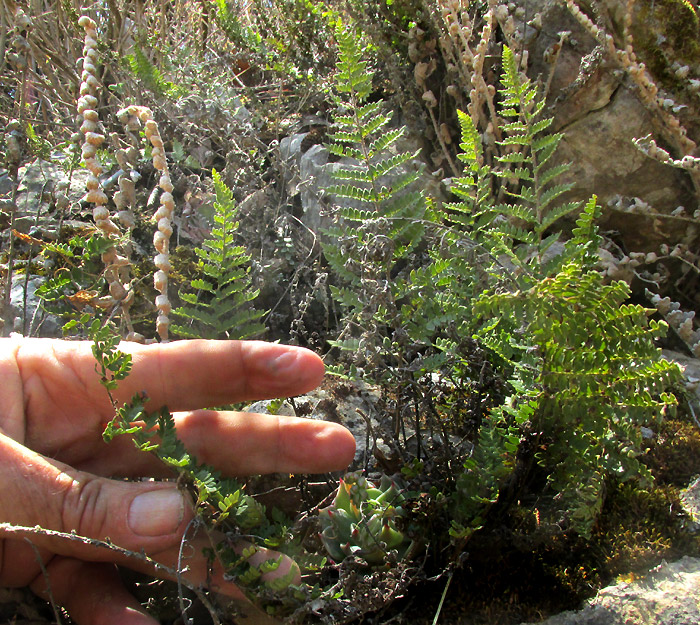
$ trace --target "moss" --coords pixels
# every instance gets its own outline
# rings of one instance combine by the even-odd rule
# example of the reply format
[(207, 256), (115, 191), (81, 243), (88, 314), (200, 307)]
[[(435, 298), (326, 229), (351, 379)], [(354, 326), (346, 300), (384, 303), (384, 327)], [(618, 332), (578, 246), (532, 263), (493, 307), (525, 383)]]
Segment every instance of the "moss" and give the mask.
[(596, 540), (605, 555), (605, 567), (609, 576), (616, 577), (622, 574), (638, 573), (649, 569), (663, 559), (673, 559), (685, 554), (697, 555), (700, 550), (700, 539), (686, 531), (683, 523), (684, 517), (677, 491), (674, 487), (656, 485), (646, 489), (626, 482), (611, 489), (605, 505), (604, 515)]
[(700, 474), (700, 430), (695, 424), (678, 419), (663, 421), (656, 435), (649, 443), (644, 458), (644, 462), (650, 469), (660, 485), (671, 485), (682, 488), (688, 485), (692, 478)]
[(187, 284), (192, 280), (201, 276), (201, 269), (199, 266), (199, 260), (191, 247), (179, 245), (172, 253), (170, 258), (172, 267), (170, 278), (176, 285)]
[(700, 22), (697, 10), (688, 0), (643, 0), (634, 17), (631, 29), (634, 41), (635, 51), (653, 74), (666, 88), (675, 91), (683, 88), (685, 81), (676, 77), (672, 68), (674, 61), (682, 64), (695, 63), (700, 52), (700, 45), (698, 37), (700, 29)]

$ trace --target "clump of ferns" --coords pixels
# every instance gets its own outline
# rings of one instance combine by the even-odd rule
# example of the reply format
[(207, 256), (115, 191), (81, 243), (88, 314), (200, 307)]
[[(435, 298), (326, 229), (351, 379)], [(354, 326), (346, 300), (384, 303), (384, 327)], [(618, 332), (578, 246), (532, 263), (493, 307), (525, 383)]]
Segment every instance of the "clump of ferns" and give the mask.
[[(580, 206), (556, 201), (569, 187), (555, 182), (567, 167), (548, 165), (561, 136), (545, 134), (552, 120), (540, 117), (544, 104), (535, 85), (520, 75), (513, 53), (504, 46), (501, 115), (511, 120), (503, 126), (502, 148), (512, 148), (499, 157), (493, 169), (483, 164), (480, 140), (470, 117), (460, 112), (465, 173), (452, 188), (461, 201), (449, 205), (441, 217), (459, 227), (449, 229), (433, 267), (452, 288), (432, 293), (442, 308), (463, 321), (457, 333), (474, 332), (508, 380), (510, 389), (503, 404), (488, 414), (481, 423), (473, 451), (456, 480), (453, 537), (463, 541), (482, 525), (490, 507), (498, 501), (501, 511), (517, 500), (536, 466), (547, 475), (547, 488), (562, 515), (561, 522), (587, 537), (601, 510), (607, 479), (650, 481), (650, 473), (638, 458), (642, 450), (641, 427), (658, 420), (676, 401), (668, 391), (678, 380), (678, 368), (662, 359), (654, 341), (665, 333), (667, 325), (649, 319), (650, 310), (626, 303), (630, 290), (624, 282), (607, 283), (596, 269), (600, 241), (594, 221), (600, 213), (594, 197), (582, 210), (572, 237), (562, 244), (553, 224)], [(485, 272), (478, 274), (466, 263), (452, 263), (450, 258), (466, 258), (465, 249), (487, 261)], [(506, 189), (510, 202), (494, 201), (491, 191), (494, 178), (519, 183)], [(448, 338), (439, 344), (450, 355), (455, 343)]]

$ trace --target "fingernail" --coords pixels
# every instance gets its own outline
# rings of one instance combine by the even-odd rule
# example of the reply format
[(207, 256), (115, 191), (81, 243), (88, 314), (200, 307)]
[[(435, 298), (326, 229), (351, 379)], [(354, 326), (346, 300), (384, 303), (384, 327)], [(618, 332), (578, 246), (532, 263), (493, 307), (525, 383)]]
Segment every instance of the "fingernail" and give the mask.
[(183, 519), (185, 510), (183, 495), (177, 489), (161, 489), (144, 493), (135, 497), (131, 504), (128, 515), (128, 523), (132, 531), (136, 534), (144, 536), (157, 536), (170, 534), (176, 531)]
[(268, 363), (268, 368), (273, 375), (284, 375), (293, 370), (297, 367), (297, 360), (298, 360), (296, 351), (286, 351), (281, 354), (271, 359)]

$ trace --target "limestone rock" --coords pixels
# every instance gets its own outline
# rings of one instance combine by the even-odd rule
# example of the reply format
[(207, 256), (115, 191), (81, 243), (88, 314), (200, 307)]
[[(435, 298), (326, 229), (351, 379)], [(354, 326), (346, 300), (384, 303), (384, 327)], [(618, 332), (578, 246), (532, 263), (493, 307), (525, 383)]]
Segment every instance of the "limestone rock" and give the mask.
[[(616, 208), (617, 198), (640, 198), (660, 214), (669, 215), (680, 206), (691, 207), (698, 205), (690, 178), (685, 172), (647, 157), (634, 146), (633, 139), (651, 135), (664, 142), (659, 119), (640, 99), (637, 86), (615, 61), (572, 16), (563, 2), (556, 0), (525, 0), (526, 15), (540, 14), (543, 27), (527, 44), (529, 55), (528, 75), (544, 84), (549, 83), (548, 114), (554, 116), (553, 130), (563, 133), (564, 137), (552, 163), (568, 162), (572, 167), (561, 181), (571, 182), (575, 188), (565, 199), (585, 201), (594, 193), (604, 210), (602, 228), (617, 231), (627, 250), (653, 250), (663, 243), (669, 244), (690, 238), (689, 245), (696, 245), (700, 231), (688, 232), (688, 222), (640, 215), (633, 218)], [(633, 3), (633, 26), (654, 34), (634, 33), (635, 51), (647, 65), (662, 93), (676, 104), (679, 120), (687, 127), (689, 138), (700, 141), (697, 117), (688, 113), (696, 108), (695, 100), (689, 100), (688, 89), (678, 89), (676, 83), (668, 80), (669, 67), (652, 62), (653, 50), (663, 49), (661, 56), (666, 64), (685, 63), (684, 52), (663, 29), (670, 25), (641, 18), (647, 3)], [(605, 0), (595, 3), (602, 15), (602, 25), (614, 36), (617, 47), (623, 46), (620, 36), (628, 4), (619, 0)], [(567, 32), (555, 65), (546, 61), (561, 34)], [(577, 4), (594, 16), (590, 2), (582, 0)], [(664, 0), (658, 6), (673, 2)]]
[(643, 579), (630, 583), (621, 583), (604, 589), (581, 610), (564, 612), (544, 621), (539, 625), (697, 625), (700, 621), (700, 559), (687, 556), (673, 563), (663, 563)]
[(682, 370), (686, 383), (687, 390), (694, 393), (699, 403), (700, 401), (700, 359), (688, 356), (676, 351), (665, 349), (662, 353), (663, 357), (678, 364)]
[(680, 494), (681, 503), (690, 520), (690, 530), (695, 531), (700, 531), (700, 477), (698, 477), (687, 488), (682, 490)]
[(15, 274), (12, 279), (12, 283), (10, 295), (10, 305), (14, 320), (13, 331), (22, 333), (27, 336), (58, 337), (62, 336), (61, 328), (63, 323), (56, 317), (47, 313), (42, 307), (42, 303), (36, 292), (38, 287), (45, 282), (45, 278), (38, 276), (30, 276), (27, 281), (25, 274)]

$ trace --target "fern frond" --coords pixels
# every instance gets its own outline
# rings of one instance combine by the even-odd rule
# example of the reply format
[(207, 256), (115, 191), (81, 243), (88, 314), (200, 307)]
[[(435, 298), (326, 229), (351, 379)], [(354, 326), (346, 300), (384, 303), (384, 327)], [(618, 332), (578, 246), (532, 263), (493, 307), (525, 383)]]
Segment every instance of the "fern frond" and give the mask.
[[(392, 115), (386, 111), (383, 101), (367, 102), (371, 87), (371, 73), (363, 59), (359, 39), (352, 30), (340, 24), (337, 32), (339, 59), (337, 64), (336, 87), (342, 112), (335, 120), (335, 130), (327, 136), (334, 142), (329, 148), (334, 154), (343, 156), (342, 165), (332, 164), (326, 170), (335, 183), (324, 189), (331, 196), (334, 225), (324, 233), (327, 238), (322, 244), (326, 259), (337, 275), (339, 284), (331, 285), (331, 292), (341, 311), (341, 336), (363, 331), (368, 319), (391, 332), (396, 323), (403, 323), (396, 297), (409, 291), (403, 280), (391, 279), (392, 271), (403, 258), (418, 248), (424, 236), (425, 199), (422, 192), (413, 189), (421, 174), (411, 168), (419, 152), (399, 148), (399, 141), (405, 134), (405, 128), (391, 128)], [(389, 354), (394, 350), (391, 339), (378, 334), (368, 339), (365, 348)]]
[(327, 146), (330, 153), (341, 158), (345, 158), (353, 160), (358, 160), (364, 158), (364, 153), (360, 149), (349, 146), (345, 146), (339, 143), (334, 143)]
[(162, 96), (166, 96), (179, 97), (185, 93), (184, 89), (165, 79), (162, 74), (159, 68), (151, 62), (141, 48), (138, 45), (134, 47), (134, 53), (125, 57), (132, 72), (146, 87), (157, 95)]
[(252, 288), (250, 276), (250, 259), (244, 247), (233, 244), (238, 227), (232, 190), (227, 187), (216, 170), (213, 170), (213, 181), (216, 194), (214, 222), (218, 225), (211, 230), (211, 238), (204, 241), (201, 247), (195, 248), (195, 252), (200, 261), (200, 272), (205, 277), (193, 279), (190, 283), (190, 289), (196, 289), (197, 293), (190, 291), (181, 291), (180, 296), (183, 305), (173, 310), (173, 315), (189, 321), (190, 326), (177, 325), (172, 329), (175, 333), (188, 338), (198, 335), (204, 338), (231, 338), (242, 339), (261, 334), (265, 328), (259, 321), (265, 313), (255, 309), (251, 304), (259, 296), (259, 290)]
[(568, 171), (570, 166), (567, 162), (547, 169), (542, 172), (543, 162), (538, 162), (538, 170), (539, 184), (544, 187), (548, 185), (552, 181)]
[(566, 250), (568, 255), (573, 258), (577, 257), (579, 262), (583, 268), (589, 270), (593, 269), (598, 259), (598, 250), (602, 241), (594, 221), (600, 217), (602, 211), (597, 203), (597, 197), (594, 195), (589, 199), (576, 222), (576, 226), (572, 231), (573, 236), (566, 244)]

